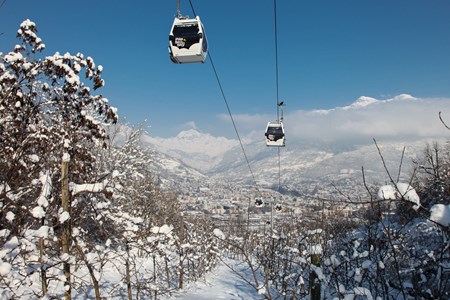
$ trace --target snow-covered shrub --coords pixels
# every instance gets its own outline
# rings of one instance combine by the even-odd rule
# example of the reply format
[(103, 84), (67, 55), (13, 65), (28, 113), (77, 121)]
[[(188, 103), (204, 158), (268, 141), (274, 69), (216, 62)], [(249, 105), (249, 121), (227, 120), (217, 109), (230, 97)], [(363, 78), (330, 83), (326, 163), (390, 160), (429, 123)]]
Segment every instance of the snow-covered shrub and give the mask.
[(435, 204), (442, 204), (446, 205), (450, 204), (450, 144), (441, 145), (436, 142), (431, 145), (428, 144), (425, 148), (422, 155), (414, 161), (416, 172), (413, 183), (421, 199), (422, 204), (424, 208), (429, 209)]
[[(60, 171), (63, 154), (70, 154), (70, 180), (76, 182), (91, 182), (97, 177), (94, 167), (96, 158), (92, 149), (103, 146), (108, 138), (104, 127), (117, 119), (115, 109), (109, 105), (107, 99), (90, 92), (100, 88), (104, 84), (101, 76), (102, 66), (96, 67), (93, 59), (79, 53), (75, 55), (58, 53), (48, 56), (41, 56), (46, 47), (37, 35), (37, 28), (34, 22), (26, 20), (21, 23), (17, 35), (21, 43), (5, 55), (0, 54), (0, 145), (2, 152), (0, 159), (0, 227), (3, 231), (0, 241), (0, 251), (3, 264), (15, 266), (2, 275), (2, 288), (10, 291), (15, 298), (35, 296), (40, 297), (45, 295), (59, 297), (61, 290), (55, 289), (59, 282), (63, 282), (62, 269), (63, 262), (72, 263), (73, 257), (69, 255), (60, 255), (60, 238), (62, 225), (66, 222), (76, 222), (76, 215), (61, 211), (61, 175)], [(74, 211), (86, 205), (80, 201), (71, 203)], [(83, 216), (83, 210), (79, 209), (79, 217)]]

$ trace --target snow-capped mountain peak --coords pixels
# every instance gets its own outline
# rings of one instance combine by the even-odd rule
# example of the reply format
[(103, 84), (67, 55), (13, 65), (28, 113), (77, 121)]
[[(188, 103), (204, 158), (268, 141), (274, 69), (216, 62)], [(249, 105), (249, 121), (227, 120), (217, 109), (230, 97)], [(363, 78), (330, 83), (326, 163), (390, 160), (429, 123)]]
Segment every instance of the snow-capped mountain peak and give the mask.
[(199, 170), (204, 170), (212, 166), (219, 164), (225, 153), (238, 145), (237, 141), (232, 139), (228, 139), (224, 137), (215, 137), (208, 133), (203, 133), (194, 129), (190, 129), (185, 131), (180, 132), (177, 136), (168, 138), (154, 137), (146, 135), (142, 136), (142, 141), (145, 145), (176, 158), (179, 159), (183, 158), (184, 162)]
[(401, 94), (392, 98), (384, 100), (379, 100), (371, 97), (363, 96), (360, 97), (355, 101), (351, 104), (341, 108), (344, 110), (352, 109), (356, 109), (366, 107), (370, 105), (378, 103), (382, 103), (396, 101), (405, 101), (414, 100), (418, 99), (412, 96), (413, 95), (405, 94)]
[(188, 129), (190, 130), (181, 131), (176, 137), (177, 139), (188, 140), (192, 140), (200, 138), (207, 136), (210, 136), (210, 134), (206, 133), (201, 133), (198, 131), (194, 129)]
[(404, 101), (413, 100), (417, 100), (417, 98), (409, 94), (401, 94), (396, 96), (393, 98), (388, 100), (397, 101)]
[(364, 107), (372, 104), (378, 102), (378, 100), (374, 98), (365, 96), (362, 96), (357, 99), (357, 100), (347, 107), (350, 108)]
[(174, 150), (192, 154), (197, 153), (212, 157), (220, 156), (224, 154), (224, 153), (237, 145), (237, 141), (223, 137), (215, 137), (208, 133), (202, 133), (194, 129), (190, 129), (185, 131), (181, 131), (177, 136), (169, 138), (164, 138), (148, 136), (143, 136), (143, 142), (148, 144), (157, 146), (159, 148)]

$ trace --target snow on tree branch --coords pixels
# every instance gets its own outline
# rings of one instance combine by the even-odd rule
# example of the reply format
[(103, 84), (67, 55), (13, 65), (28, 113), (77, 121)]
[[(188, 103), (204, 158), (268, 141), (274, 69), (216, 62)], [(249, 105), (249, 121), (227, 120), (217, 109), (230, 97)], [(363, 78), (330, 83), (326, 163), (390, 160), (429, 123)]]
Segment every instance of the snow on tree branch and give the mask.
[(446, 227), (450, 227), (450, 205), (438, 204), (436, 204), (431, 207), (430, 212), (430, 220), (431, 220), (441, 225)]
[(377, 194), (377, 200), (398, 200), (402, 199), (416, 204), (412, 207), (416, 210), (420, 207), (420, 199), (415, 190), (409, 184), (405, 183), (397, 183), (396, 186), (390, 185), (381, 186)]
[(109, 180), (105, 179), (104, 181), (96, 183), (77, 184), (73, 183), (74, 182), (69, 183), (69, 189), (70, 189), (73, 196), (85, 192), (95, 193), (99, 193), (105, 191), (109, 182)]

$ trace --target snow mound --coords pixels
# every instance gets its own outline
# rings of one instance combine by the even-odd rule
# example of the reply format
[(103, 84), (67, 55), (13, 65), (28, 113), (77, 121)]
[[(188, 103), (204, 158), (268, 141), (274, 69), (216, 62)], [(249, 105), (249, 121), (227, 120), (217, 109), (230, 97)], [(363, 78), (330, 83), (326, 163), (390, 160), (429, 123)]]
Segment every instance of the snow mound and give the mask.
[(0, 262), (0, 274), (1, 276), (5, 276), (10, 273), (12, 267), (11, 264), (10, 264), (6, 262), (2, 262), (1, 264)]
[(449, 227), (450, 225), (450, 205), (438, 204), (436, 204), (431, 207), (430, 212), (430, 220), (431, 220), (443, 226)]
[(10, 222), (12, 222), (15, 218), (15, 214), (13, 212), (9, 211), (8, 211), (6, 215), (6, 219)]
[(167, 235), (173, 230), (173, 226), (165, 224), (161, 227), (155, 226), (151, 228), (151, 232), (155, 234), (163, 234)]
[(388, 185), (382, 186), (379, 190), (377, 194), (377, 200), (398, 200), (403, 199), (414, 203), (416, 204), (412, 207), (417, 210), (420, 206), (420, 199), (416, 192), (414, 188), (412, 188), (409, 184), (405, 183), (397, 183), (396, 186)]
[(45, 217), (45, 213), (44, 209), (40, 206), (37, 206), (33, 208), (31, 212), (33, 216), (33, 217), (38, 219), (43, 218)]
[(223, 240), (224, 238), (225, 240), (225, 235), (220, 229), (216, 228), (216, 230), (215, 228), (213, 232), (214, 236), (216, 236), (218, 238)]

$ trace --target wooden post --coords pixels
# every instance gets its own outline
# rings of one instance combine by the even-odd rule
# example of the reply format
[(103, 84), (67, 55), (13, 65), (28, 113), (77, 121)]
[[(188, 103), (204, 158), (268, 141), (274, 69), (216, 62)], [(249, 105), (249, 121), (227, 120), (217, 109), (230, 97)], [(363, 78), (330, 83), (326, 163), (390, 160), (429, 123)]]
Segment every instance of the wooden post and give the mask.
[[(62, 194), (62, 199), (61, 197), (63, 212), (68, 212), (70, 217), (70, 200), (68, 178), (68, 167), (69, 159), (63, 158), (61, 170)], [(61, 239), (63, 256), (67, 257), (69, 256), (71, 232), (70, 231), (70, 218), (67, 220), (61, 225), (63, 226)], [(66, 278), (65, 287), (65, 300), (71, 300), (71, 282), (70, 261), (64, 261), (63, 266), (64, 274)]]
[[(320, 240), (321, 228), (319, 233), (317, 228), (312, 239), (314, 243), (314, 251), (312, 248), (311, 255), (311, 264), (319, 268), (321, 264), (322, 247), (319, 247), (321, 238)], [(310, 290), (311, 295), (310, 298), (312, 300), (321, 300), (321, 284), (315, 269), (311, 268), (310, 276), (309, 280)], [(323, 214), (322, 217), (323, 219)]]
[(165, 263), (166, 278), (167, 284), (167, 288), (170, 292), (171, 283), (170, 285), (171, 282), (170, 277), (170, 272), (168, 264), (168, 258), (166, 254), (165, 255), (164, 259)]
[(131, 300), (132, 300), (132, 294), (131, 277), (130, 264), (129, 259), (130, 261), (129, 248), (128, 242), (126, 239), (125, 243), (126, 255), (126, 277), (127, 289), (128, 299)]
[[(153, 281), (156, 287), (157, 283), (156, 282), (157, 280), (157, 276), (156, 272), (157, 274), (156, 265), (156, 257), (157, 256), (153, 255)], [(154, 293), (154, 299), (157, 299), (157, 294), (158, 290), (159, 289), (155, 288)]]
[[(321, 284), (317, 274), (315, 270), (311, 270), (309, 280), (311, 296), (310, 299), (313, 300), (321, 300)], [(322, 232), (323, 228), (325, 228), (324, 217), (325, 202), (323, 200), (322, 202), (321, 225), (320, 233), (316, 228), (314, 235), (313, 240), (315, 244), (315, 247), (318, 247), (320, 240), (320, 235)], [(316, 251), (319, 249), (315, 249), (311, 255), (311, 264), (315, 266), (320, 267), (321, 263), (322, 248), (320, 246), (320, 251)]]
[(184, 251), (182, 247), (181, 247), (184, 242), (185, 238), (184, 225), (184, 221), (183, 216), (180, 216), (180, 224), (179, 243), (179, 277), (178, 288), (181, 289), (183, 288), (184, 267)]
[[(320, 300), (321, 298), (321, 285), (317, 275), (315, 271), (311, 269), (310, 278), (310, 284), (311, 300)], [(316, 253), (311, 255), (311, 261), (312, 265), (319, 266), (320, 266), (321, 260), (321, 255)]]
[[(44, 238), (41, 237), (39, 240), (39, 247), (40, 251), (39, 258), (40, 265), (41, 285), (43, 296), (45, 296), (46, 295), (48, 290), (47, 283), (47, 279), (45, 265), (44, 257), (45, 255), (45, 243)], [(43, 219), (42, 217), (42, 223), (41, 223), (43, 226)]]
[(250, 227), (250, 210), (251, 200), (251, 196), (249, 196), (249, 198), (247, 210), (247, 234), (249, 233)]

